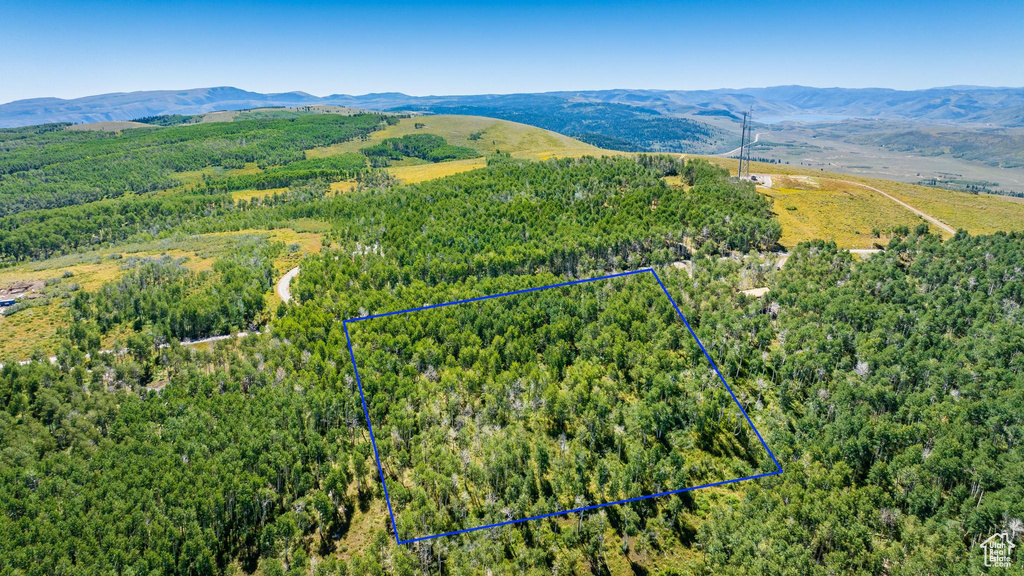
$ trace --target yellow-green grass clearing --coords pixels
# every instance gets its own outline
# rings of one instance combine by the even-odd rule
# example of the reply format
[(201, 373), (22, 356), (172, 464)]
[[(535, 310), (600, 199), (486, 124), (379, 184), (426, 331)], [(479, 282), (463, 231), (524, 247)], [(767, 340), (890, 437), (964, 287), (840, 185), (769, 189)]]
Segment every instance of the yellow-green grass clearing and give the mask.
[(255, 190), (253, 189), (234, 191), (230, 193), (233, 200), (237, 202), (243, 200), (248, 201), (257, 198), (261, 198), (274, 195), (275, 194), (282, 194), (287, 192), (289, 188), (273, 188), (269, 189)]
[[(376, 498), (371, 500), (364, 512), (360, 506), (352, 506), (348, 512), (351, 516), (349, 529), (334, 543), (338, 554), (344, 561), (350, 561), (355, 556), (363, 554), (372, 544), (375, 534), (379, 531), (391, 529), (390, 518), (387, 508), (382, 499)], [(350, 497), (355, 501), (357, 494), (354, 488), (350, 492)], [(364, 483), (374, 481), (373, 476), (360, 480)], [(377, 466), (371, 458), (370, 465)]]
[[(482, 154), (480, 158), (437, 163), (429, 163), (416, 160), (401, 162), (387, 168), (401, 183), (417, 183), (487, 166), (485, 156), (499, 151), (508, 153), (517, 158), (536, 160), (565, 157), (625, 155), (629, 153), (602, 149), (560, 134), (524, 124), (477, 116), (438, 115), (404, 118), (382, 130), (371, 133), (367, 140), (354, 140), (306, 151), (306, 158), (318, 158), (359, 151), (389, 138), (401, 137), (408, 134), (425, 133), (441, 136), (451, 144), (468, 147)], [(219, 177), (252, 174), (263, 172), (253, 162), (240, 169), (209, 168), (175, 174), (181, 185), (160, 193), (174, 193), (201, 183), (204, 177)], [(249, 199), (266, 196), (283, 189), (267, 190), (244, 190), (231, 193), (235, 200)], [(202, 121), (232, 121), (239, 112), (218, 112), (205, 115)], [(336, 182), (331, 184), (331, 192), (343, 193), (355, 187), (355, 182)]]
[(472, 148), (484, 156), (500, 150), (517, 158), (536, 159), (585, 156), (620, 155), (625, 153), (601, 149), (560, 134), (524, 124), (484, 117), (455, 115), (437, 115), (406, 118), (382, 130), (371, 133), (367, 140), (356, 140), (308, 150), (306, 154), (307, 158), (325, 157), (348, 152), (357, 152), (363, 148), (380, 143), (385, 139), (420, 133), (432, 134), (443, 137), (450, 144)]
[(90, 131), (119, 132), (127, 129), (140, 128), (156, 128), (156, 126), (149, 124), (131, 121), (104, 121), (102, 122), (96, 122), (73, 125), (66, 128), (69, 131)]
[(389, 167), (388, 171), (402, 183), (409, 184), (422, 182), (444, 177), (463, 172), (486, 167), (486, 158), (476, 158), (450, 161), (446, 162), (422, 164), (418, 165)]
[(333, 194), (342, 194), (350, 191), (356, 188), (358, 182), (352, 181), (341, 181), (337, 182), (332, 182), (330, 185), (330, 192)]
[[(828, 172), (795, 166), (753, 162), (750, 167), (753, 173), (773, 175), (773, 186), (778, 175), (791, 175), (854, 182), (877, 188), (956, 229), (964, 229), (973, 234), (989, 234), (999, 231), (1024, 230), (1024, 199), (988, 194), (973, 194), (873, 178)], [(735, 175), (738, 160), (718, 157), (702, 157), (716, 164), (727, 168)], [(874, 194), (896, 206), (900, 205), (874, 192)], [(911, 214), (906, 208), (899, 209)]]
[(687, 188), (686, 184), (683, 180), (682, 176), (675, 175), (677, 176), (664, 176), (662, 179), (669, 185), (674, 187), (678, 187)]
[(987, 194), (973, 194), (892, 181), (863, 178), (857, 180), (878, 188), (957, 229), (963, 229), (973, 234), (989, 234), (999, 231), (1017, 231), (1024, 230), (1024, 198), (1018, 198)]
[[(888, 243), (887, 235), (893, 227), (903, 225), (911, 228), (926, 221), (898, 204), (871, 190), (846, 182), (825, 178), (775, 176), (772, 189), (759, 189), (762, 193), (773, 200), (773, 210), (782, 226), (781, 245), (791, 248), (800, 242), (816, 239), (834, 240), (841, 249), (870, 249), (876, 244), (884, 245)], [(877, 238), (873, 233), (876, 229), (883, 235)], [(938, 228), (931, 225), (932, 232), (939, 232)]]
[(57, 335), (59, 328), (69, 325), (70, 319), (68, 309), (52, 304), (34, 306), (9, 317), (5, 315), (0, 317), (0, 356), (4, 362), (29, 359), (37, 351), (49, 357), (57, 346)]
[[(536, 160), (565, 157), (625, 155), (626, 153), (601, 149), (566, 136), (524, 124), (477, 116), (447, 115), (402, 118), (396, 124), (370, 134), (368, 139), (351, 141), (306, 151), (307, 158), (327, 157), (344, 153), (358, 152), (363, 148), (377, 144), (388, 138), (397, 138), (405, 135), (421, 133), (441, 136), (450, 144), (472, 148), (483, 156), (478, 158), (435, 163), (409, 162), (388, 167), (387, 171), (403, 183), (417, 183), (484, 167), (486, 163), (485, 156), (501, 151), (517, 158)], [(338, 193), (347, 191), (354, 187), (354, 183), (334, 183), (331, 190)]]

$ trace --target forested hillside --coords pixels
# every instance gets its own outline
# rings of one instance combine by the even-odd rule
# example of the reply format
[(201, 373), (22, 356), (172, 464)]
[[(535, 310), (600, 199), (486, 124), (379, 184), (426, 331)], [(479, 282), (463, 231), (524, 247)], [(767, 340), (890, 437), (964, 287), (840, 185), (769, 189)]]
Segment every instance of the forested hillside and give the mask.
[[(777, 468), (684, 325), (653, 274), (644, 273), (348, 323), (351, 337), (400, 540), (409, 540), (723, 482), (774, 472)], [(635, 512), (656, 513), (659, 502), (636, 502), (632, 509), (586, 510), (577, 513), (580, 522), (593, 513), (625, 528), (624, 544), (641, 521)], [(559, 281), (556, 276), (533, 276), (530, 283)], [(495, 291), (501, 283), (483, 282), (481, 290)], [(683, 493), (675, 503), (692, 504), (692, 496)], [(521, 536), (529, 538), (531, 527), (525, 527)]]
[[(387, 121), (386, 117), (369, 114), (357, 116), (306, 115), (284, 121), (268, 120), (249, 120), (111, 132), (63, 130), (66, 125), (57, 125), (0, 130), (0, 217), (28, 210), (81, 204), (131, 193), (147, 193), (181, 184), (176, 174), (213, 167), (240, 169), (254, 163), (261, 168), (280, 166), (305, 160), (304, 150), (349, 140), (364, 135)], [(290, 167), (289, 172), (302, 171), (305, 180), (326, 176), (318, 171), (322, 165)], [(287, 185), (299, 180), (294, 176), (288, 179), (277, 178), (277, 185)]]
[(1024, 236), (1017, 234), (972, 238), (962, 233), (943, 244), (936, 235), (914, 234), (893, 243), (884, 255), (859, 263), (825, 243), (801, 244), (775, 283), (776, 290), (767, 308), (779, 346), (772, 351), (773, 401), (770, 410), (779, 426), (768, 426), (767, 440), (780, 451), (788, 473), (752, 486), (736, 508), (716, 510), (698, 536), (718, 574), (774, 573), (973, 574), (982, 563), (967, 560), (980, 552), (977, 544), (999, 529), (1020, 536), (1024, 471), (1019, 433), (1024, 405), (1024, 274), (1019, 264), (1024, 256)]
[[(242, 172), (218, 172), (153, 193), (125, 194), (104, 188), (80, 205), (30, 211), (22, 199), (1, 222), (5, 263), (122, 244), (130, 238), (208, 238), (215, 234), (305, 226), (322, 235), (291, 286), (292, 302), (279, 304), (268, 295), (283, 244), (252, 240), (191, 269), (196, 252), (125, 261), (115, 277), (90, 290), (77, 287), (65, 306), (78, 322), (63, 330), (60, 345), (24, 365), (5, 356), (0, 374), (0, 572), (15, 574), (578, 574), (974, 574), (980, 570), (978, 542), (998, 530), (1024, 534), (1020, 432), (1024, 423), (1024, 237), (1020, 233), (973, 237), (962, 232), (944, 242), (923, 227), (895, 229), (887, 250), (863, 262), (821, 240), (799, 244), (780, 271), (775, 265), (781, 229), (768, 199), (707, 162), (655, 157), (528, 161), (494, 153), (485, 168), (409, 186), (367, 167), (345, 194), (328, 194), (330, 179), (341, 178), (350, 156), (315, 162), (301, 151), (339, 137), (354, 138), (388, 121), (373, 115), (347, 120), (245, 120), (225, 125), (269, 126), (244, 162), (281, 157), (252, 172), (281, 184), (279, 193), (236, 201), (229, 193)], [(408, 544), (396, 544), (341, 320), (642, 268), (653, 267), (783, 467), (781, 475)], [(377, 319), (350, 324), (368, 401), (402, 539), (774, 469), (655, 284), (636, 283), (640, 276), (469, 308), (441, 308), (408, 324)], [(94, 174), (123, 165), (114, 142), (185, 130), (229, 130), (198, 125), (145, 128), (114, 134), (8, 132), (4, 158), (49, 158), (1, 176), (14, 187), (23, 172), (60, 176), (64, 162), (94, 162)], [(112, 148), (107, 156), (66, 158), (65, 137)], [(308, 122), (325, 130), (315, 142), (288, 137), (290, 123)], [(180, 340), (239, 331), (250, 335), (194, 347)], [(204, 158), (199, 164), (230, 161), (246, 139)], [(739, 291), (752, 285), (771, 288), (761, 299)], [(167, 142), (173, 151), (203, 145)], [(174, 172), (152, 171), (156, 183)]]
[(264, 295), (272, 286), (274, 273), (271, 258), (284, 247), (261, 243), (240, 246), (234, 253), (213, 263), (212, 270), (195, 273), (169, 258), (129, 262), (124, 266), (130, 270), (117, 282), (104, 285), (96, 294), (79, 291), (70, 303), (75, 323), (70, 331), (71, 338), (83, 350), (95, 354), (99, 349), (99, 337), (125, 324), (137, 331), (144, 331), (159, 344), (175, 340), (197, 339), (255, 327), (257, 316), (264, 312)]
[(390, 161), (408, 158), (414, 158), (434, 162), (472, 158), (480, 156), (474, 149), (448, 144), (442, 137), (431, 134), (412, 134), (397, 138), (389, 138), (378, 144), (361, 150), (363, 154), (370, 158), (372, 166), (386, 166)]
[(614, 103), (578, 102), (547, 95), (507, 96), (494, 99), (478, 99), (464, 103), (407, 104), (395, 109), (427, 111), (438, 114), (460, 114), (493, 117), (536, 126), (570, 136), (602, 148), (627, 151), (682, 152), (699, 153), (714, 152), (731, 142), (731, 137), (723, 131), (707, 124), (689, 119), (662, 115), (657, 111), (637, 106)]

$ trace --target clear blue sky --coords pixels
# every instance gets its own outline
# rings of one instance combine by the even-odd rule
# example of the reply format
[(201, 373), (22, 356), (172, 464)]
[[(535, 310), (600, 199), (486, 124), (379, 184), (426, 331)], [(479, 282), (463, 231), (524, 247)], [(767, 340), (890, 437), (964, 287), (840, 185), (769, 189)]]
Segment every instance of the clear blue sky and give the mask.
[(917, 88), (962, 84), (1024, 86), (1024, 2), (902, 2), (898, 0), (849, 2), (607, 2), (600, 0), (559, 2), (343, 1), (294, 4), (256, 0), (249, 2), (163, 2), (0, 0), (0, 102), (32, 97), (53, 96), (68, 98), (108, 92), (229, 85), (261, 92), (301, 90), (317, 95), (396, 91), (417, 95), (520, 92), (571, 89), (640, 88), (691, 89), (799, 84), (817, 86)]

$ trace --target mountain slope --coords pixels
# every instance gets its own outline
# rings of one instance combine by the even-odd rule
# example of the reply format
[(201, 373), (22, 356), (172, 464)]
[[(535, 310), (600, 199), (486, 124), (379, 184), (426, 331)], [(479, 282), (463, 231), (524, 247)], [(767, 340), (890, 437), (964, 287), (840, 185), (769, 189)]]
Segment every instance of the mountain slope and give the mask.
[(294, 92), (275, 94), (263, 94), (230, 87), (218, 87), (181, 90), (150, 91), (104, 94), (68, 100), (49, 98), (22, 100), (0, 105), (0, 127), (21, 126), (57, 122), (69, 122), (74, 123), (130, 120), (141, 117), (170, 114), (195, 114), (223, 110), (237, 110), (256, 107), (277, 106), (290, 106), (320, 103), (320, 98), (301, 92)]
[(776, 87), (685, 91), (675, 90), (601, 90), (502, 95), (434, 96), (410, 96), (400, 93), (374, 93), (357, 96), (334, 94), (323, 98), (300, 92), (265, 94), (228, 87), (104, 94), (69, 100), (46, 98), (22, 100), (0, 105), (0, 127), (60, 122), (87, 122), (131, 119), (142, 116), (177, 113), (188, 114), (266, 106), (288, 106), (312, 104), (330, 104), (382, 110), (411, 107), (421, 109), (464, 107), (549, 107), (553, 104), (600, 103), (639, 107), (671, 116), (700, 115), (718, 111), (734, 112), (752, 110), (756, 116), (781, 118), (824, 115), (855, 117), (899, 118), (945, 122), (989, 123), (1004, 126), (1024, 126), (1024, 88), (950, 87), (908, 91), (874, 88), (860, 89), (777, 86)]

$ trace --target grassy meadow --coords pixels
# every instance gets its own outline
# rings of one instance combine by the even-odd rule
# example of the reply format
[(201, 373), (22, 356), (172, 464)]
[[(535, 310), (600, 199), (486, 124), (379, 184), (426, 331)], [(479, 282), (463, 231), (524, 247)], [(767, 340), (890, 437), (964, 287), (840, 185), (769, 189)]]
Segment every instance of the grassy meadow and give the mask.
[[(381, 143), (385, 139), (414, 134), (431, 134), (443, 137), (449, 144), (471, 148), (483, 155), (478, 158), (433, 163), (414, 158), (408, 158), (394, 163), (385, 169), (403, 183), (416, 183), (452, 175), (486, 166), (486, 156), (501, 150), (517, 158), (536, 160), (565, 157), (621, 155), (626, 153), (598, 148), (566, 136), (524, 124), (482, 117), (454, 115), (404, 117), (396, 124), (370, 134), (369, 138), (306, 150), (306, 159), (325, 158), (347, 153), (358, 153), (361, 149)], [(183, 186), (198, 185), (204, 177), (212, 178), (253, 174), (262, 172), (254, 163), (243, 168), (235, 169), (209, 168), (199, 171), (182, 173), (177, 176)], [(284, 189), (255, 190), (250, 189), (231, 192), (235, 200), (249, 200), (271, 195)], [(204, 116), (202, 122), (229, 121), (249, 117), (239, 112), (216, 112)], [(355, 182), (331, 182), (332, 193), (343, 193), (355, 187)], [(287, 113), (278, 110), (278, 116)]]
[[(763, 189), (762, 193), (773, 199), (775, 213), (783, 228), (782, 245), (790, 249), (800, 242), (817, 238), (835, 241), (841, 248), (860, 249), (872, 248), (875, 244), (884, 245), (888, 242), (888, 233), (895, 226), (913, 227), (927, 221), (875, 192), (844, 181), (827, 178), (789, 176), (775, 176), (771, 189)], [(941, 232), (935, 225), (929, 225), (933, 232)]]
[[(893, 201), (868, 189), (850, 183), (858, 183), (877, 188), (957, 229), (964, 229), (974, 235), (990, 234), (999, 231), (1024, 230), (1024, 199), (986, 194), (972, 194), (911, 184), (822, 171), (786, 165), (753, 162), (751, 172), (772, 175), (773, 189), (758, 187), (759, 191), (775, 199), (774, 209), (783, 227), (782, 243), (790, 247), (798, 242), (815, 238), (834, 239), (842, 248), (869, 248), (876, 242), (883, 245), (888, 241), (883, 235), (897, 225), (913, 226), (926, 221)], [(735, 174), (737, 160), (718, 157), (706, 157), (709, 161), (727, 168)], [(884, 232), (881, 239), (872, 237), (873, 228)], [(929, 223), (933, 232), (947, 234)]]
[[(435, 115), (401, 119), (398, 123), (371, 134), (367, 140), (350, 141), (306, 151), (307, 158), (321, 158), (359, 150), (379, 143), (386, 139), (421, 133), (442, 136), (449, 144), (472, 148), (484, 156), (500, 151), (518, 158), (533, 160), (564, 157), (620, 155), (625, 153), (601, 149), (566, 136), (524, 124), (475, 116), (449, 115)], [(483, 167), (487, 159), (482, 158), (436, 163), (417, 161), (388, 167), (388, 171), (403, 183), (416, 183)]]
[(1024, 230), (1024, 198), (986, 194), (973, 194), (898, 182), (864, 178), (858, 178), (857, 180), (883, 190), (905, 202), (941, 220), (956, 229), (964, 229), (973, 234), (989, 234), (1000, 231)]

